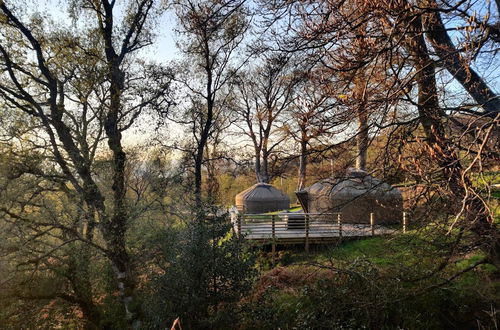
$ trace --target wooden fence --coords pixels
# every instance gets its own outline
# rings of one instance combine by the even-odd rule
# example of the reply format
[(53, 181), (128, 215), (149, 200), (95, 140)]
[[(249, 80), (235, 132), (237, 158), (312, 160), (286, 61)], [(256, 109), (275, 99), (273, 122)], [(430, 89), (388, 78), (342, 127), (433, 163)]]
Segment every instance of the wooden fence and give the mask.
[[(362, 237), (389, 234), (395, 232), (396, 230), (381, 225), (377, 225), (375, 217), (373, 213), (370, 214), (369, 223), (360, 224), (347, 223), (343, 223), (341, 213), (282, 213), (278, 214), (241, 214), (235, 215), (232, 219), (234, 229), (238, 235), (242, 235), (245, 239), (270, 243), (272, 244), (274, 250), (276, 244), (304, 244), (306, 250), (309, 250), (309, 245), (313, 243), (322, 243), (334, 241), (344, 237)], [(403, 232), (406, 232), (407, 222), (407, 215), (403, 212)]]

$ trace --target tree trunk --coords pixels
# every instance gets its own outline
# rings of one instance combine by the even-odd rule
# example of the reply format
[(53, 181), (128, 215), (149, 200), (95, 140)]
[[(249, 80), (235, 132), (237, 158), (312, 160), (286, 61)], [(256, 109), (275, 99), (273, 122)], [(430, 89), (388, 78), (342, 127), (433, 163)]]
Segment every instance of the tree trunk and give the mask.
[(198, 140), (197, 151), (195, 158), (195, 185), (194, 189), (195, 197), (195, 206), (198, 220), (202, 220), (204, 216), (204, 210), (202, 194), (202, 168), (204, 157), (204, 150), (209, 138), (213, 123), (213, 115), (215, 96), (215, 92), (212, 90), (213, 86), (213, 75), (210, 57), (211, 53), (207, 39), (204, 39), (204, 49), (205, 65), (204, 67), (207, 79), (206, 84), (206, 94), (205, 98), (206, 102), (207, 112), (206, 118), (202, 122), (200, 135)]
[(300, 143), (300, 152), (299, 161), (298, 180), (297, 191), (299, 191), (303, 189), (304, 188), (307, 175), (307, 151), (308, 153), (307, 147), (308, 143), (307, 142), (307, 133), (305, 132), (306, 128), (301, 126), (302, 136)]
[(356, 168), (362, 170), (366, 170), (367, 158), (368, 143), (369, 139), (368, 132), (368, 116), (363, 101), (358, 108), (357, 106), (357, 116), (359, 127), (356, 141), (357, 143), (358, 154), (356, 160)]
[(219, 184), (217, 178), (217, 173), (216, 164), (214, 160), (217, 155), (216, 149), (216, 145), (217, 141), (215, 139), (212, 145), (212, 152), (210, 149), (210, 145), (207, 144), (206, 149), (206, 154), (205, 156), (207, 160), (206, 164), (207, 176), (207, 198), (209, 203), (214, 204), (220, 202), (219, 197)]
[(482, 200), (474, 195), (470, 196), (469, 191), (473, 186), (465, 174), (459, 158), (445, 134), (445, 129), (441, 118), (445, 115), (439, 106), (435, 75), (435, 65), (430, 56), (423, 37), (421, 20), (413, 18), (411, 25), (412, 34), (405, 42), (405, 46), (414, 59), (418, 89), (418, 109), (420, 120), (426, 135), (426, 143), (429, 155), (441, 169), (448, 186), (449, 196), (456, 214), (463, 205), (465, 221), (462, 226), (469, 229), (477, 235), (477, 241), (490, 256), (492, 261), (498, 266), (499, 254), (498, 234), (487, 207)]
[(132, 273), (130, 258), (126, 249), (125, 234), (128, 228), (129, 215), (126, 203), (125, 170), (126, 156), (121, 143), (122, 137), (118, 122), (122, 109), (121, 98), (122, 92), (125, 87), (125, 75), (121, 68), (121, 57), (114, 51), (113, 40), (113, 8), (108, 2), (104, 2), (105, 16), (105, 23), (102, 31), (108, 72), (107, 77), (110, 84), (110, 102), (104, 125), (106, 135), (108, 139), (108, 145), (113, 155), (113, 176), (112, 180), (113, 200), (113, 206), (112, 215), (103, 221), (104, 235), (115, 275), (119, 296), (123, 304), (127, 319), (134, 328), (140, 325), (140, 315), (139, 304), (135, 304), (137, 309), (133, 308), (135, 285)]
[[(354, 105), (358, 123), (358, 130), (356, 138), (357, 147), (356, 168), (360, 170), (366, 170), (367, 160), (367, 153), (369, 141), (368, 129), (368, 121), (369, 117), (367, 111), (367, 94), (366, 90), (368, 75), (365, 67), (361, 67), (355, 72), (354, 83), (353, 98), (355, 102)], [(355, 30), (358, 35), (357, 39), (363, 42), (360, 44), (363, 45), (366, 38), (366, 31), (367, 27), (366, 24), (362, 24)], [(359, 48), (356, 58), (359, 62), (363, 61), (366, 55), (364, 54), (366, 50)]]
[(104, 223), (105, 231), (105, 236), (113, 265), (120, 297), (124, 306), (126, 315), (128, 319), (131, 323), (135, 323), (138, 319), (138, 311), (131, 310), (131, 304), (133, 300), (135, 285), (131, 272), (130, 258), (126, 249), (125, 234), (128, 228), (128, 212), (125, 200), (126, 189), (125, 184), (125, 170), (126, 156), (121, 143), (121, 133), (118, 126), (118, 118), (121, 107), (121, 101), (120, 99), (124, 81), (124, 75), (118, 66), (111, 65), (109, 77), (111, 83), (110, 94), (110, 106), (105, 123), (105, 129), (108, 139), (108, 145), (113, 155), (113, 181), (112, 185), (113, 195), (113, 212), (108, 223)]
[(255, 148), (255, 165), (254, 169), (256, 177), (256, 179), (258, 183), (263, 182), (261, 176), (261, 164), (260, 149), (256, 147)]
[(202, 200), (202, 174), (203, 152), (203, 147), (200, 145), (198, 145), (197, 150), (194, 161), (195, 161), (194, 168), (194, 190), (195, 202), (196, 210), (199, 211), (203, 209)]
[[(465, 89), (478, 104), (484, 109), (487, 116), (494, 118), (500, 111), (500, 99), (493, 90), (491, 90), (484, 80), (462, 59), (459, 52), (455, 47), (449, 36), (441, 19), (439, 12), (435, 10), (430, 10), (422, 16), (422, 20), (427, 37), (445, 67), (451, 74)], [(420, 0), (420, 7), (439, 8), (435, 0)]]
[(269, 183), (270, 178), (269, 177), (269, 173), (268, 164), (269, 154), (266, 148), (263, 148), (262, 153), (262, 159), (260, 175), (261, 182), (265, 183)]

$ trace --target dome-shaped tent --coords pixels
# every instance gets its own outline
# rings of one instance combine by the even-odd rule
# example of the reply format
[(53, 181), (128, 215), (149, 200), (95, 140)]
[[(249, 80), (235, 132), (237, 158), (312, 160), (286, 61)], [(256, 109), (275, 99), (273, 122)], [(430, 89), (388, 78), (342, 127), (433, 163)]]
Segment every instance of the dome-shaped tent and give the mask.
[(258, 183), (253, 186), (236, 195), (235, 201), (238, 211), (252, 214), (276, 211), (287, 209), (290, 207), (290, 200), (288, 196), (271, 185), (264, 183)]
[(400, 222), (402, 218), (402, 213), (403, 201), (401, 192), (397, 189), (388, 184), (369, 175), (366, 172), (358, 170), (350, 170), (346, 177), (338, 179), (326, 179), (316, 183), (302, 191), (298, 192), (297, 195), (305, 211), (311, 213), (331, 213), (340, 212), (342, 215), (342, 221), (348, 223), (370, 223), (370, 213), (374, 213), (376, 223), (393, 223)]

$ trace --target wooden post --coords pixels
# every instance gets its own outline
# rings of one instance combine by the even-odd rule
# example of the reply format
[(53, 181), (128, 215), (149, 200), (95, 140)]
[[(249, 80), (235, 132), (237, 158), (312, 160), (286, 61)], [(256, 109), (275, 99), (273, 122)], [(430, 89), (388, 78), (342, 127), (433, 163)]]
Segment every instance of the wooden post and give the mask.
[(274, 264), (275, 258), (275, 254), (276, 250), (275, 241), (276, 237), (275, 228), (275, 215), (272, 215), (272, 246), (273, 262)]
[(237, 230), (238, 236), (241, 236), (241, 231), (242, 221), (242, 217), (245, 215), (239, 214), (237, 216)]
[(406, 212), (403, 212), (403, 233), (406, 233), (407, 221), (407, 216)]
[(342, 238), (342, 230), (341, 215), (339, 212), (337, 215), (337, 220), (339, 231), (339, 237)]
[(305, 216), (305, 250), (308, 254), (309, 250), (309, 223), (310, 221), (309, 216), (307, 213)]
[(375, 224), (374, 213), (370, 213), (370, 219), (371, 235), (373, 236), (375, 235), (375, 231), (374, 224)]

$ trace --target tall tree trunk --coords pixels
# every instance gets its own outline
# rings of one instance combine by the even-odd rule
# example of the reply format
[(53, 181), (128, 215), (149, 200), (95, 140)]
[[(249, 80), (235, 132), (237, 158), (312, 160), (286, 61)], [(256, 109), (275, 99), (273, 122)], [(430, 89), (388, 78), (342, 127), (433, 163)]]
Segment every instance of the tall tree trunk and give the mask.
[(131, 323), (135, 323), (139, 317), (138, 312), (131, 309), (135, 288), (135, 284), (133, 279), (130, 258), (126, 249), (125, 234), (128, 228), (128, 218), (129, 216), (125, 199), (126, 190), (125, 183), (125, 170), (126, 156), (121, 143), (122, 136), (118, 124), (118, 119), (121, 108), (121, 95), (124, 84), (124, 74), (119, 67), (115, 57), (110, 60), (109, 73), (108, 77), (111, 83), (110, 90), (110, 107), (105, 122), (105, 131), (108, 138), (108, 145), (113, 155), (113, 176), (112, 180), (113, 200), (113, 211), (108, 223), (105, 224), (105, 236), (107, 240), (108, 248), (111, 253), (110, 257), (112, 261), (120, 297), (124, 305), (126, 315)]
[(301, 127), (301, 131), (300, 152), (299, 161), (298, 180), (297, 191), (299, 191), (303, 189), (304, 188), (307, 175), (307, 154), (308, 150), (307, 145), (308, 145), (306, 128), (305, 127)]
[(194, 191), (196, 211), (200, 213), (203, 208), (202, 193), (202, 174), (203, 152), (203, 147), (199, 143), (195, 157), (194, 172)]
[(261, 176), (261, 159), (260, 148), (256, 147), (255, 148), (255, 164), (254, 169), (256, 177), (257, 182), (259, 183), (263, 182)]
[(126, 155), (122, 146), (122, 136), (119, 124), (119, 119), (122, 109), (121, 96), (125, 86), (125, 75), (120, 67), (122, 59), (115, 51), (113, 43), (113, 6), (107, 1), (102, 1), (105, 13), (102, 31), (107, 67), (107, 75), (110, 85), (110, 102), (104, 125), (106, 135), (108, 139), (108, 145), (112, 153), (113, 161), (113, 175), (112, 179), (113, 201), (112, 215), (103, 224), (105, 237), (116, 278), (119, 295), (124, 307), (126, 317), (133, 327), (137, 327), (140, 322), (140, 311), (132, 307), (140, 304), (133, 304), (134, 299), (135, 283), (132, 272), (130, 257), (126, 249), (125, 234), (128, 228), (129, 215), (126, 203), (125, 171)]
[(427, 37), (445, 67), (451, 74), (465, 89), (476, 102), (484, 109), (487, 116), (494, 118), (500, 111), (500, 98), (472, 68), (461, 58), (460, 53), (456, 48), (450, 38), (442, 21), (439, 13), (436, 9), (439, 7), (435, 0), (419, 0), (419, 6), (432, 8), (422, 16), (422, 20)]
[(262, 151), (262, 159), (260, 175), (261, 182), (265, 183), (269, 183), (270, 178), (269, 175), (269, 167), (268, 169), (269, 161), (269, 153), (267, 150), (267, 148), (263, 148)]
[(202, 194), (202, 168), (204, 157), (204, 150), (209, 138), (213, 123), (213, 117), (215, 93), (212, 89), (213, 87), (213, 76), (211, 58), (210, 60), (211, 52), (208, 41), (205, 35), (204, 44), (204, 55), (205, 59), (204, 68), (207, 77), (206, 86), (206, 94), (205, 98), (206, 102), (207, 112), (206, 118), (202, 119), (202, 128), (198, 140), (197, 151), (195, 157), (195, 185), (194, 190), (196, 211), (198, 220), (201, 220), (204, 216), (204, 208)]
[(412, 33), (405, 41), (405, 46), (413, 58), (416, 71), (416, 79), (418, 87), (418, 110), (420, 118), (426, 137), (426, 143), (429, 155), (441, 169), (448, 186), (449, 196), (456, 213), (460, 210), (461, 206), (465, 206), (463, 215), (465, 219), (463, 226), (469, 229), (477, 235), (477, 241), (490, 256), (493, 263), (499, 266), (499, 252), (498, 233), (485, 203), (479, 198), (474, 195), (470, 196), (468, 191), (472, 186), (450, 141), (446, 136), (442, 119), (444, 114), (439, 105), (435, 74), (435, 62), (430, 58), (428, 50), (424, 40), (421, 20), (415, 17), (410, 24)]
[(214, 204), (218, 203), (220, 198), (219, 193), (219, 184), (217, 178), (217, 170), (216, 165), (214, 160), (217, 154), (216, 149), (216, 145), (217, 141), (215, 139), (212, 145), (212, 150), (210, 150), (210, 145), (207, 144), (206, 149), (206, 154), (205, 156), (207, 160), (206, 164), (207, 176), (207, 198), (209, 203)]
[(368, 132), (368, 116), (365, 108), (365, 104), (363, 101), (357, 108), (358, 130), (357, 138), (356, 140), (357, 144), (357, 148), (358, 154), (356, 160), (356, 168), (362, 170), (366, 170), (367, 158), (368, 143), (369, 139)]
[[(356, 138), (357, 147), (356, 168), (360, 170), (366, 170), (368, 145), (369, 144), (368, 125), (367, 101), (368, 97), (366, 92), (368, 75), (365, 67), (361, 67), (355, 71), (353, 96), (355, 103), (355, 108), (358, 124), (358, 130)], [(356, 29), (357, 39), (361, 45), (365, 45), (367, 32), (366, 33), (367, 28), (366, 24), (362, 24)], [(365, 60), (366, 54), (365, 55), (366, 50), (361, 46), (359, 47), (355, 59), (361, 63)]]
[(195, 185), (194, 190), (195, 198), (195, 202), (197, 217), (203, 217), (204, 211), (202, 191), (203, 177), (202, 169), (204, 158), (204, 150), (207, 144), (209, 136), (209, 132), (212, 126), (212, 117), (213, 105), (210, 105), (209, 117), (204, 124), (205, 126), (201, 133), (201, 135), (198, 143), (197, 150), (195, 157)]

